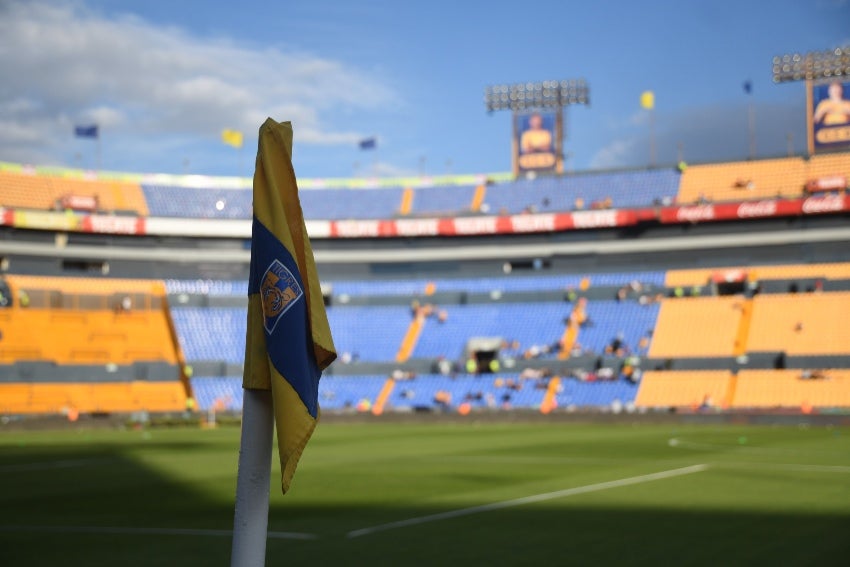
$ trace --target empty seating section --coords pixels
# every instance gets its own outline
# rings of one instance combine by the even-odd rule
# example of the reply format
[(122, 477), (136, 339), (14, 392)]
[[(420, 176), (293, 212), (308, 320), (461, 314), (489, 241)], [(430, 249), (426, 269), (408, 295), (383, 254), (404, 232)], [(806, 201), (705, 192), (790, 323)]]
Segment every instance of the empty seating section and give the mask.
[(170, 186), (147, 184), (141, 184), (149, 207), (150, 216), (159, 217), (176, 217), (234, 219), (250, 219), (252, 215), (252, 191), (244, 189), (224, 189)]
[(352, 376), (326, 376), (321, 379), (319, 385), (319, 405), (324, 410), (354, 409), (363, 398), (369, 401), (370, 405), (374, 403), (387, 379), (385, 376), (371, 375), (356, 375)]
[(843, 176), (850, 181), (850, 154), (844, 153), (840, 154), (825, 154), (812, 156), (806, 163), (806, 179), (809, 180), (818, 178), (838, 175)]
[(231, 411), (241, 411), (243, 402), (242, 376), (236, 377), (228, 376), (224, 377), (192, 377), (191, 384), (198, 409), (207, 410), (211, 409)]
[(696, 407), (707, 401), (713, 404), (720, 405), (725, 403), (729, 396), (731, 375), (727, 370), (707, 370), (703, 371), (647, 371), (643, 373), (639, 389), (634, 403), (640, 407), (658, 408), (675, 407)]
[(589, 350), (594, 353), (603, 353), (605, 349), (614, 339), (619, 337), (628, 352), (639, 354), (647, 354), (638, 347), (642, 338), (651, 335), (655, 327), (659, 309), (658, 304), (644, 305), (629, 301), (620, 302), (612, 301), (588, 301), (586, 308), (590, 323), (580, 328), (577, 339), (583, 350)]
[(203, 294), (213, 296), (243, 296), (247, 298), (248, 280), (217, 280), (203, 279), (189, 280), (169, 279), (165, 281), (166, 290), (168, 294)]
[[(10, 363), (20, 360), (44, 360), (62, 364), (78, 364), (101, 363), (130, 364), (137, 361), (160, 361), (177, 364), (176, 352), (172, 342), (167, 314), (162, 303), (150, 305), (157, 300), (151, 296), (161, 296), (164, 288), (161, 282), (138, 280), (112, 280), (84, 278), (46, 278), (10, 275), (7, 279), (15, 295), (23, 291), (33, 297), (32, 306), (0, 310), (0, 328), (3, 332), (0, 361)], [(122, 294), (148, 299), (147, 305), (137, 303), (128, 311), (115, 309), (115, 302), (111, 297)]]
[(569, 306), (562, 302), (542, 302), (538, 303), (512, 303), (481, 305), (455, 305), (447, 307), (448, 319), (442, 323), (432, 317), (427, 320), (413, 354), (413, 358), (429, 358), (444, 357), (450, 360), (459, 360), (469, 339), (475, 337), (500, 337), (508, 341), (519, 341), (521, 351), (535, 345), (539, 346), (556, 344), (563, 334), (564, 320), (569, 314)]
[(373, 306), (371, 307), (332, 307), (327, 310), (329, 322), (333, 333), (335, 345), (339, 354), (348, 353), (362, 361), (390, 361), (394, 359), (410, 324), (411, 318), (410, 308), (403, 306)]
[[(51, 382), (36, 374), (24, 381), (0, 383), (0, 413), (54, 413), (71, 409), (82, 412), (178, 411), (185, 408), (186, 390), (179, 378), (177, 351), (164, 299), (163, 282), (151, 280), (122, 280), (20, 276), (9, 275), (6, 279), (16, 300), (12, 307), (0, 310), (0, 364), (9, 365), (26, 361), (54, 363), (59, 369), (68, 368), (68, 378)], [(170, 371), (154, 379), (139, 380), (137, 375), (118, 374), (109, 381), (88, 377), (86, 368), (106, 366), (108, 372), (118, 371), (119, 366), (131, 366), (138, 362), (158, 362), (168, 364), (173, 370), (173, 379), (169, 379)], [(132, 299), (129, 305), (119, 308), (124, 297)], [(25, 294), (28, 302), (20, 303)]]
[(172, 309), (172, 316), (183, 353), (187, 361), (222, 361), (233, 364), (242, 364), (244, 360), (247, 322), (245, 308), (204, 308), (186, 307)]
[(742, 270), (751, 275), (751, 279), (762, 280), (790, 279), (801, 278), (850, 279), (850, 263), (832, 263), (828, 264), (769, 265), (745, 267), (732, 267), (673, 270), (668, 271), (664, 283), (669, 287), (699, 285), (706, 284), (714, 273), (721, 273)]
[(464, 185), (462, 186), (440, 186), (415, 188), (413, 192), (413, 203), (411, 214), (422, 216), (428, 215), (451, 216), (469, 213), (470, 211), (476, 187), (472, 185)]
[(574, 379), (566, 379), (561, 381), (560, 391), (556, 395), (555, 400), (559, 408), (609, 406), (616, 401), (622, 404), (628, 404), (633, 403), (639, 386), (624, 380), (585, 382)]
[(823, 371), (824, 377), (815, 379), (802, 379), (800, 370), (746, 370), (739, 373), (732, 406), (736, 408), (776, 408), (781, 407), (798, 409), (806, 407), (850, 407), (850, 370), (840, 370), (828, 369)]
[(815, 354), (846, 354), (850, 352), (850, 292), (831, 293), (785, 294), (773, 295), (759, 295), (754, 298), (754, 306), (748, 346), (749, 351), (784, 351), (790, 355)]
[(150, 411), (155, 412), (179, 411), (185, 408), (186, 395), (182, 383), (176, 380), (171, 382), (149, 382), (141, 381), (106, 383), (26, 383), (0, 384), (0, 414), (51, 413), (60, 413), (73, 408), (81, 413)]
[(99, 209), (105, 212), (131, 212), (144, 216), (148, 214), (148, 207), (141, 187), (136, 183), (111, 180), (91, 180), (0, 171), (0, 206), (40, 209), (54, 209), (58, 200), (67, 195), (97, 197)]
[(706, 297), (664, 300), (661, 305), (648, 356), (659, 358), (692, 357), (697, 356), (732, 356), (741, 315), (742, 298), (731, 296), (729, 297)]
[(778, 196), (787, 197), (799, 197), (807, 180), (807, 164), (801, 157), (699, 165), (689, 166), (682, 175), (678, 199), (682, 204), (695, 203), (702, 197), (715, 201), (735, 201), (774, 198)]
[(345, 294), (353, 296), (372, 295), (422, 295), (428, 282), (433, 283), (436, 292), (488, 293), (493, 291), (510, 292), (539, 291), (563, 291), (570, 287), (578, 289), (586, 277), (591, 287), (619, 287), (636, 280), (643, 284), (662, 285), (664, 281), (664, 272), (646, 272), (621, 272), (586, 274), (572, 274), (517, 276), (501, 276), (422, 280), (333, 281), (333, 292), (336, 296)]
[(549, 212), (574, 210), (577, 199), (581, 199), (588, 208), (595, 202), (610, 199), (614, 208), (644, 207), (667, 198), (674, 199), (679, 189), (679, 174), (671, 170), (593, 173), (523, 180), (488, 186), (485, 201), (491, 214), (502, 212), (516, 214), (527, 210), (531, 207), (539, 212)]
[(305, 219), (341, 220), (348, 219), (387, 219), (398, 215), (401, 204), (403, 189), (399, 187), (370, 189), (335, 189), (305, 190), (300, 192), (300, 199)]
[(0, 363), (12, 363), (18, 360), (45, 360), (63, 364), (83, 364), (98, 363), (131, 364), (137, 361), (161, 361), (173, 364), (177, 363), (175, 351), (171, 342), (167, 319), (163, 311), (137, 311), (128, 313), (105, 310), (24, 309), (17, 308), (0, 312), (0, 327), (3, 331), (3, 344), (0, 348)]

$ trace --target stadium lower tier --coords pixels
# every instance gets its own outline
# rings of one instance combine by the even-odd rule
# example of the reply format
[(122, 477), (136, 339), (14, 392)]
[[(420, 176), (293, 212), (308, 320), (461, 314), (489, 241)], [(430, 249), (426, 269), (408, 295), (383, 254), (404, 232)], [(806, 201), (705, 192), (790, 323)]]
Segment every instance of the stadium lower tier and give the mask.
[[(356, 376), (327, 376), (320, 381), (319, 394), (320, 405), (324, 411), (351, 411), (379, 413), (387, 411), (462, 411), (468, 409), (531, 409), (546, 412), (556, 409), (612, 409), (633, 407), (655, 409), (677, 408), (704, 409), (786, 409), (810, 411), (814, 408), (850, 408), (850, 370), (827, 369), (816, 371), (784, 370), (748, 370), (735, 374), (724, 371), (647, 371), (638, 385), (620, 377), (613, 380), (582, 381), (572, 378), (522, 379), (519, 374), (449, 376), (429, 374), (405, 380), (396, 380), (378, 375)], [(200, 410), (240, 411), (242, 406), (242, 385), (240, 377), (199, 377), (192, 379), (192, 387)]]
[[(574, 407), (578, 408), (624, 406), (633, 402), (638, 387), (627, 380), (619, 379), (609, 381), (583, 382), (573, 379), (522, 379), (519, 374), (445, 376), (437, 374), (429, 374), (403, 380), (397, 380), (378, 375), (352, 376), (325, 376), (319, 383), (319, 402), (323, 411), (354, 411), (380, 413), (387, 411), (427, 411), (475, 409), (539, 409), (543, 407)], [(242, 380), (238, 377), (197, 377), (190, 381), (200, 410), (214, 409), (240, 412), (242, 405)]]
[(180, 411), (186, 409), (186, 395), (184, 387), (180, 381), (162, 382), (133, 381), (129, 382), (97, 383), (22, 383), (0, 384), (0, 414), (66, 414), (70, 416), (76, 413), (122, 413), (139, 411), (160, 412)]
[(813, 371), (789, 370), (743, 370), (735, 374), (725, 371), (648, 371), (643, 374), (641, 385), (635, 400), (636, 406), (653, 408), (676, 407), (737, 409), (758, 408), (762, 409), (777, 408), (801, 409), (812, 408), (850, 408), (850, 369), (826, 369)]

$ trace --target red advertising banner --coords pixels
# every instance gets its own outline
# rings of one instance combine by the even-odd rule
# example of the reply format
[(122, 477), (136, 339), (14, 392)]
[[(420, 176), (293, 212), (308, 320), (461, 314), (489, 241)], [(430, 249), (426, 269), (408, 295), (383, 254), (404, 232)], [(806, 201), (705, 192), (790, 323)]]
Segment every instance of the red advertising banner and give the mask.
[[(717, 203), (624, 210), (595, 210), (540, 214), (524, 214), (509, 216), (479, 216), (385, 220), (307, 221), (317, 225), (317, 238), (381, 238), (545, 233), (630, 226), (642, 223), (680, 224), (850, 212), (850, 195), (818, 194), (801, 199), (768, 199), (756, 201)], [(184, 230), (175, 233), (174, 225), (159, 221), (177, 221), (168, 219), (92, 214), (86, 215), (48, 211), (24, 211), (0, 207), (0, 224), (22, 228), (46, 230), (68, 230), (106, 234), (142, 235), (147, 234), (192, 236), (222, 233), (224, 223), (237, 221), (206, 219), (188, 219), (178, 223)], [(250, 225), (245, 221), (245, 227), (231, 227), (227, 235), (234, 238), (250, 238)]]
[(660, 209), (659, 220), (662, 224), (691, 223), (758, 218), (779, 217), (831, 213), (850, 211), (850, 195), (827, 195), (825, 196), (814, 196), (803, 199), (783, 200), (775, 199), (734, 203), (724, 203), (667, 207)]

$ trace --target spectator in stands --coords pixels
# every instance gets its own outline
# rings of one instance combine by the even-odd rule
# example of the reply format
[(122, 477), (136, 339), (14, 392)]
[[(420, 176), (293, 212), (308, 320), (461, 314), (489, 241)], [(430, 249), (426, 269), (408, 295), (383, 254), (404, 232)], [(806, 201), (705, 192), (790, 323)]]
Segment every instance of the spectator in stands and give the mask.
[(444, 390), (440, 390), (435, 393), (434, 398), (434, 402), (437, 407), (441, 409), (446, 410), (450, 407), (451, 403), (451, 393)]
[(574, 210), (583, 210), (585, 207), (585, 202), (583, 198), (579, 196), (575, 198), (574, 205)]
[(25, 289), (20, 289), (18, 293), (18, 300), (19, 306), (24, 308), (29, 307), (30, 303), (30, 297)]
[(833, 80), (828, 87), (828, 98), (819, 102), (815, 110), (813, 117), (813, 122), (826, 126), (850, 124), (850, 100), (843, 99), (843, 86), (839, 80)]
[(440, 309), (437, 315), (437, 319), (439, 323), (444, 323), (446, 322), (448, 318), (448, 314), (447, 310), (443, 309)]

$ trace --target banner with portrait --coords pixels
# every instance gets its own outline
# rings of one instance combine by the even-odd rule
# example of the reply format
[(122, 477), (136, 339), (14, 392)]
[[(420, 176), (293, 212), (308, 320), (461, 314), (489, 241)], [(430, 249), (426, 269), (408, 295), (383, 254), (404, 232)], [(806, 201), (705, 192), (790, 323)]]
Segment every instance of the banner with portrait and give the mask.
[(812, 148), (815, 152), (824, 151), (845, 150), (850, 149), (850, 81), (833, 80), (812, 85), (811, 105), (808, 110), (810, 129), (809, 135), (812, 142)]
[(519, 175), (530, 172), (541, 172), (548, 173), (561, 172), (563, 164), (561, 159), (559, 115), (556, 111), (536, 111), (519, 113), (514, 113), (514, 174)]

